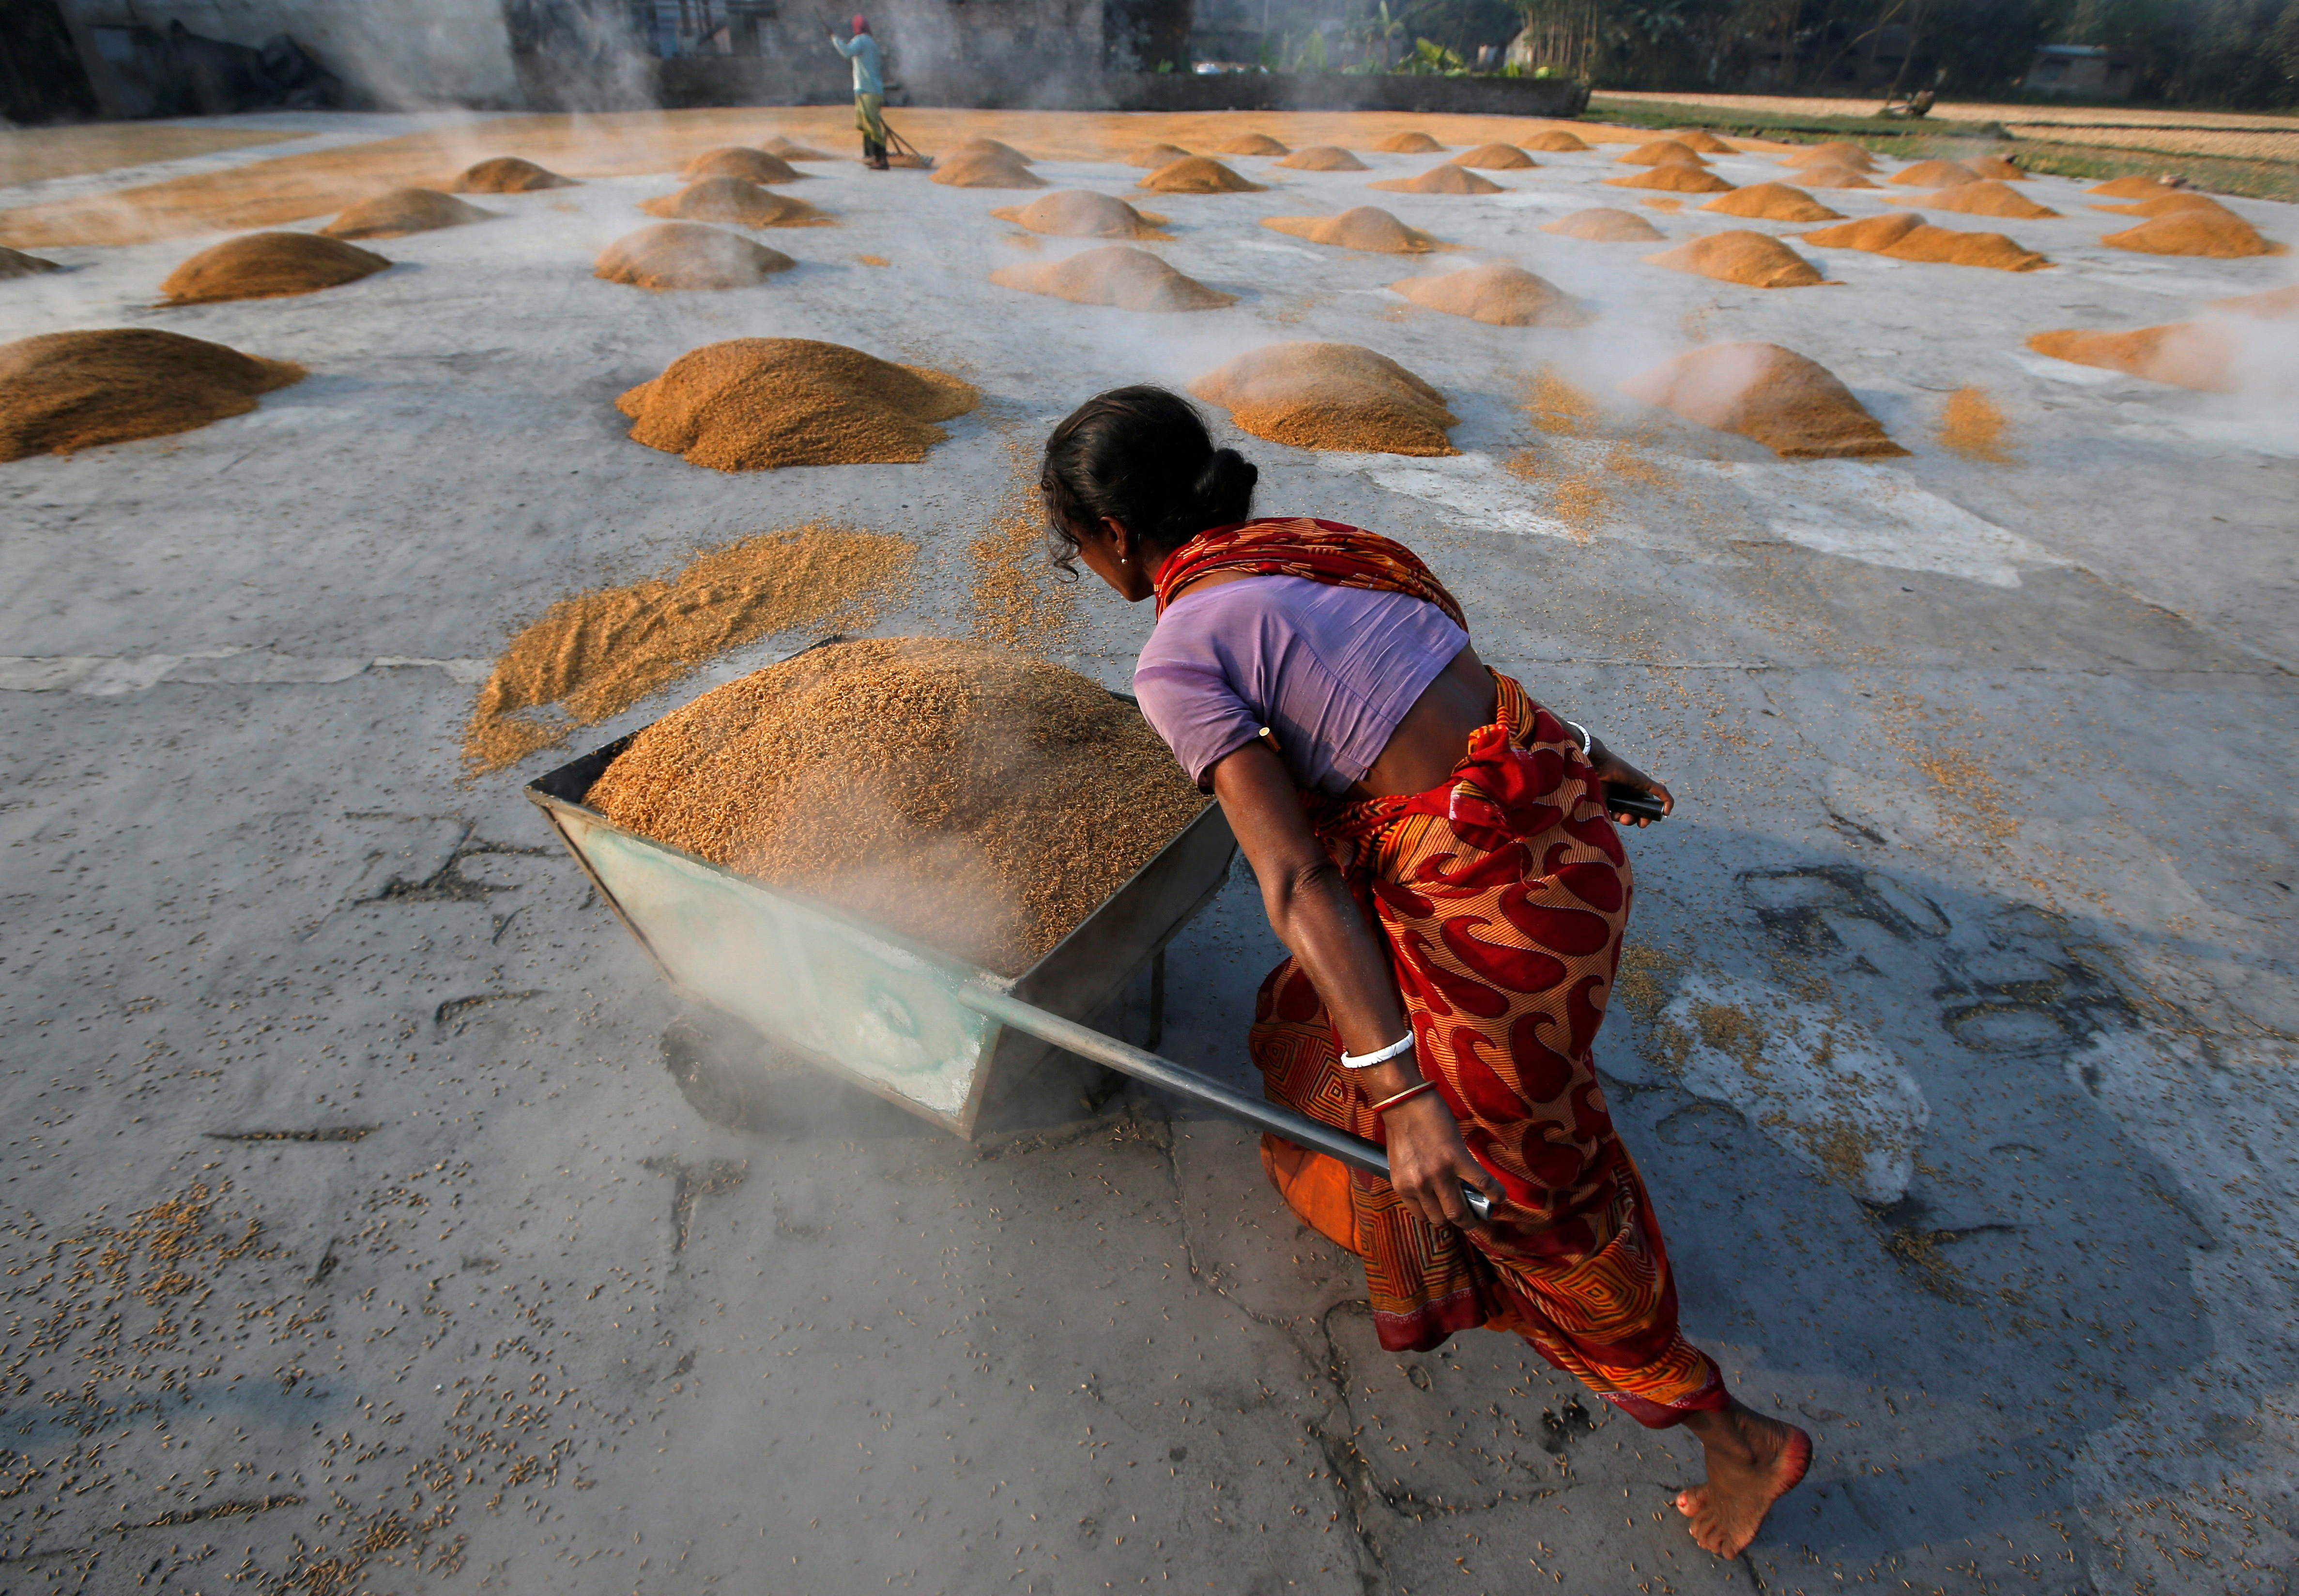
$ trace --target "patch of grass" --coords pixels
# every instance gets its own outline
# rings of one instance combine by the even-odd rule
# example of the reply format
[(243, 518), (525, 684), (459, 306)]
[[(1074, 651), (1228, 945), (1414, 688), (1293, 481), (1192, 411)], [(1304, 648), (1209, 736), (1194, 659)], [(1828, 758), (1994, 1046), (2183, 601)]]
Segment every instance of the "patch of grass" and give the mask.
[(2299, 163), (2061, 144), (2015, 137), (1997, 123), (1950, 123), (1855, 116), (1822, 117), (1734, 111), (1727, 107), (1643, 101), (1606, 105), (1592, 102), (1581, 120), (1639, 128), (1704, 127), (1723, 133), (1807, 144), (1849, 137), (1879, 154), (1900, 160), (1956, 159), (1984, 154), (2000, 154), (2037, 173), (2098, 181), (2127, 175), (2159, 177), (2177, 174), (2204, 191), (2286, 202), (2299, 201)]
[[(1881, 154), (1900, 154), (1899, 144), (1920, 140), (1933, 130), (1921, 122), (1863, 115), (1828, 116), (1773, 112), (1661, 101), (1639, 101), (1606, 104), (1594, 96), (1580, 120), (1641, 128), (1697, 127), (1795, 142), (1815, 142), (1845, 137), (1886, 141), (1877, 147)], [(1971, 136), (1994, 142), (2011, 137), (1995, 123), (1967, 124)]]
[(2114, 150), (2017, 139), (2007, 151), (2000, 145), (1989, 146), (2028, 170), (2048, 175), (2102, 180), (2127, 175), (2161, 177), (2177, 173), (2196, 187), (2209, 192), (2287, 202), (2299, 201), (2299, 166), (2287, 162)]

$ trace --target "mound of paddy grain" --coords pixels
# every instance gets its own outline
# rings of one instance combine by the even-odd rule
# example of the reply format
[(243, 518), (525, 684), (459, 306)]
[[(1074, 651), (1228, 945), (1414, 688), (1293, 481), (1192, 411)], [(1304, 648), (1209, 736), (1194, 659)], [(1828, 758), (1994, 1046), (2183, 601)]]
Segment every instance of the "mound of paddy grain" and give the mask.
[(783, 136), (776, 136), (760, 147), (785, 161), (827, 162), (840, 158)]
[(976, 150), (959, 154), (935, 170), (930, 180), (938, 185), (978, 188), (1006, 189), (1041, 188), (1050, 186), (1016, 159), (991, 152)]
[(602, 279), (654, 290), (723, 290), (753, 286), (773, 274), (792, 269), (796, 262), (787, 255), (719, 229), (690, 222), (663, 222), (644, 228), (614, 241), (596, 258), (593, 275)]
[(453, 193), (520, 193), (576, 185), (576, 180), (555, 174), (534, 162), (517, 157), (500, 157), (481, 161), (462, 171), (450, 186)]
[(5, 246), (0, 246), (0, 281), (62, 270), (58, 263)]
[(2007, 422), (2003, 411), (1978, 387), (1965, 386), (1953, 392), (1946, 403), (1935, 434), (1943, 446), (1968, 457), (1996, 464), (2013, 463), (2005, 439)]
[(1112, 244), (1052, 262), (1013, 265), (992, 271), (990, 280), (999, 286), (1087, 304), (1106, 305), (1138, 312), (1178, 312), (1218, 309), (1235, 303), (1237, 296), (1208, 287), (1146, 251)]
[(1426, 154), (1441, 152), (1445, 146), (1426, 134), (1416, 129), (1396, 133), (1378, 141), (1371, 147), (1379, 152), (1396, 154)]
[(1160, 168), (1190, 156), (1191, 153), (1174, 145), (1159, 141), (1134, 147), (1123, 158), (1125, 164), (1139, 168)]
[(1476, 147), (1451, 158), (1450, 164), (1468, 168), (1489, 170), (1520, 170), (1536, 167), (1539, 163), (1523, 149), (1506, 143), (1490, 143)]
[(1084, 677), (1048, 662), (978, 643), (901, 637), (817, 647), (710, 693), (643, 730), (593, 785), (585, 801), (619, 824), (731, 869), (829, 902), (895, 931), (1007, 975), (1018, 974), (1058, 943), (1195, 817), (1205, 802), (1135, 708)]
[(153, 328), (77, 331), (38, 336), (0, 345), (0, 461), (42, 453), (66, 454), (92, 446), (187, 431), (256, 409), (257, 395), (295, 384), (307, 374), (300, 365), (243, 354), (224, 345)]
[(161, 294), (164, 303), (178, 305), (310, 294), (355, 281), (387, 268), (391, 263), (386, 257), (338, 240), (304, 233), (269, 232), (242, 236), (205, 250), (184, 262), (162, 282)]
[(1879, 187), (1863, 174), (1850, 168), (1829, 165), (1813, 165), (1796, 169), (1797, 182), (1805, 188), (1853, 189), (1873, 189)]
[(1548, 129), (1520, 140), (1521, 148), (1546, 153), (1588, 152), (1591, 146), (1573, 133), (1561, 129)]
[(1985, 179), (2010, 181), (2025, 180), (2031, 176), (2011, 161), (2002, 157), (1989, 155), (1968, 158), (1961, 163), (1976, 176)]
[(1154, 192), (1203, 195), (1264, 191), (1265, 186), (1253, 183), (1222, 163), (1207, 157), (1191, 156), (1169, 163), (1152, 171), (1135, 186)]
[(1708, 154), (1735, 154), (1739, 153), (1737, 147), (1705, 129), (1673, 129), (1667, 135), (1668, 138), (1698, 153)]
[(1589, 241), (1603, 242), (1646, 242), (1661, 240), (1665, 236), (1643, 218), (1634, 213), (1607, 206), (1576, 212), (1543, 225), (1541, 230)]
[(1272, 137), (1253, 131), (1215, 146), (1216, 153), (1235, 156), (1274, 157), (1287, 155), (1291, 153), (1288, 146)]
[(1822, 247), (1855, 249), (1879, 254), (1927, 224), (1920, 214), (1898, 213), (1873, 217), (1789, 237)]
[(736, 178), (761, 186), (794, 181), (803, 177), (782, 157), (764, 150), (743, 146), (725, 146), (704, 152), (688, 163), (682, 172), (680, 181), (689, 183), (713, 177)]
[(2101, 237), (2101, 242), (2110, 246), (2144, 253), (2227, 259), (2285, 253), (2286, 246), (2270, 243), (2241, 217), (2223, 209), (2213, 211), (2184, 210), (2153, 219), (2130, 229)]
[(2261, 319), (2281, 319), (2299, 316), (2299, 283), (2250, 295), (2210, 301), (2211, 309), (2228, 313)]
[(1504, 192), (1504, 187), (1459, 165), (1443, 164), (1410, 178), (1374, 181), (1366, 186), (1377, 189), (1419, 194), (1479, 195)]
[(1014, 146), (994, 138), (977, 137), (964, 141), (950, 153), (954, 155), (981, 154), (1025, 166), (1033, 163), (1033, 159)]
[(462, 743), (466, 767), (474, 771), (497, 770), (562, 739), (575, 728), (603, 720), (665, 689), (723, 653), (803, 628), (849, 632), (867, 628), (911, 570), (917, 548), (906, 541), (828, 523), (746, 537), (698, 553), (676, 573), (580, 593), (553, 603), (541, 618), (521, 628), (497, 661), (476, 700)]
[(1952, 212), (2013, 219), (2037, 219), (2058, 217), (2061, 213), (2034, 202), (2000, 180), (1977, 179), (1924, 195), (1894, 199), (1894, 203), (1923, 205), (1928, 208)]
[(731, 223), (751, 228), (834, 225), (831, 218), (806, 202), (774, 193), (742, 179), (720, 177), (701, 179), (672, 195), (641, 202), (637, 208), (648, 213), (673, 220)]
[(1822, 366), (1779, 345), (1759, 343), (1728, 343), (1695, 350), (1622, 382), (1619, 390), (1631, 397), (1670, 410), (1699, 425), (1747, 436), (1788, 459), (1905, 456), (1909, 452), (1894, 443), (1847, 388)]
[(2231, 391), (2236, 385), (2231, 374), (2241, 347), (2234, 328), (2217, 320), (2167, 324), (2117, 333), (2062, 328), (2033, 335), (2026, 341), (2028, 348), (2050, 357), (2086, 366), (2117, 370), (2154, 381), (2200, 391)]
[(2193, 191), (2173, 191), (2159, 197), (2129, 204), (2093, 204), (2089, 208), (2102, 212), (2149, 218), (2177, 213), (2183, 211), (2200, 211), (2235, 215), (2230, 209), (2207, 195)]
[(1370, 170), (1365, 163), (1346, 149), (1332, 145), (1312, 145), (1294, 152), (1275, 164), (1290, 169), (1323, 171)]
[(1893, 185), (1942, 189), (1982, 181), (1980, 176), (1961, 162), (1939, 159), (1931, 159), (1916, 162), (1891, 175), (1887, 180)]
[(1645, 262), (1677, 270), (1755, 287), (1777, 288), (1817, 285), (1825, 280), (1819, 270), (1776, 238), (1747, 229), (1732, 229), (1689, 240), (1673, 249), (1644, 257)]
[(418, 187), (394, 189), (345, 209), (319, 232), (323, 236), (335, 238), (388, 237), (474, 223), (498, 214), (467, 204), (442, 191)]
[(1651, 197), (1639, 202), (1643, 206), (1665, 214), (1675, 214), (1681, 212), (1684, 203), (1681, 198), (1669, 196), (1665, 197)]
[(1656, 166), (1646, 171), (1631, 176), (1606, 179), (1608, 186), (1678, 193), (1720, 193), (1730, 191), (1735, 186), (1720, 176), (1702, 168), (1672, 163)]
[(2178, 192), (2170, 186), (2154, 178), (2137, 175), (2127, 175), (2099, 183), (2085, 190), (2087, 194), (2121, 199), (2143, 199), (2157, 197), (2168, 192)]
[(1413, 278), (1390, 284), (1393, 290), (1423, 307), (1498, 326), (1581, 327), (1596, 320), (1584, 307), (1541, 277), (1508, 263), (1493, 263), (1440, 276)]
[(1256, 436), (1301, 448), (1432, 456), (1456, 454), (1445, 431), (1457, 422), (1439, 391), (1390, 359), (1357, 345), (1301, 342), (1266, 345), (1241, 355), (1190, 386), (1191, 394), (1229, 411), (1233, 424)]
[(1874, 172), (1877, 169), (1873, 158), (1864, 146), (1854, 141), (1834, 140), (1813, 145), (1781, 158), (1781, 164), (1798, 168), (1830, 165), (1842, 167), (1863, 172)]
[(1840, 220), (1842, 214), (1815, 202), (1808, 193), (1787, 185), (1768, 181), (1735, 190), (1703, 204), (1702, 210), (1754, 219), (1791, 222), (1805, 222)]
[(1919, 214), (1903, 213), (1880, 216), (1797, 236), (1799, 240), (1820, 247), (1855, 249), (1914, 262), (1954, 264), (2018, 271), (2048, 268), (2051, 261), (2001, 234), (1966, 232), (1931, 226)]
[(1649, 167), (1672, 164), (1706, 167), (1707, 163), (1698, 152), (1674, 139), (1661, 139), (1641, 145), (1617, 158), (1620, 163)]
[(1418, 254), (1441, 247), (1433, 237), (1407, 225), (1386, 211), (1368, 206), (1353, 208), (1335, 217), (1273, 217), (1262, 219), (1262, 225), (1274, 230), (1332, 246), (1382, 254)]
[(1060, 237), (1139, 239), (1166, 239), (1171, 237), (1158, 229), (1166, 218), (1141, 212), (1119, 199), (1090, 191), (1061, 190), (1042, 196), (1027, 205), (992, 209), (991, 215), (1040, 234)]
[(720, 471), (769, 470), (790, 466), (917, 461), (947, 434), (936, 423), (972, 411), (980, 401), (973, 387), (939, 371), (884, 362), (843, 345), (795, 338), (742, 338), (708, 345), (677, 358), (659, 378), (627, 391), (616, 400), (616, 407), (633, 420), (632, 440)]

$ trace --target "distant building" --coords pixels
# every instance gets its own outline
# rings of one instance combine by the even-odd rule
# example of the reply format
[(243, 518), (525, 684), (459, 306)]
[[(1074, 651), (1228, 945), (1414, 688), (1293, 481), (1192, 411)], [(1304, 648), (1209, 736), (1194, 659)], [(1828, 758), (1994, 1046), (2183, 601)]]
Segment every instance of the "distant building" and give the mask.
[(285, 35), (347, 86), (351, 104), (516, 107), (523, 103), (502, 8), (460, 0), (409, 0), (387, 7), (348, 0), (59, 0), (62, 13), (105, 117), (170, 116), (250, 109), (263, 103), (254, 82), (240, 82), (218, 94), (206, 59), (256, 49)]
[(2097, 46), (2049, 45), (2038, 47), (2020, 87), (2029, 91), (2098, 98), (2125, 98), (2130, 94), (2137, 75), (2137, 63), (2127, 55)]

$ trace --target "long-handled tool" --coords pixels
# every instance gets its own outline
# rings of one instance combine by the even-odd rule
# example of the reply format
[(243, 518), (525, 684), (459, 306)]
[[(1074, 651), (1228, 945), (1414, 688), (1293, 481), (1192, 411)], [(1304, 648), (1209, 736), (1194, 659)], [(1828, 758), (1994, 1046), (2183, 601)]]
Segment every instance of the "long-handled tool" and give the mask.
[[(967, 979), (950, 988), (950, 993), (960, 1003), (992, 1019), (1126, 1075), (1160, 1087), (1387, 1179), (1391, 1172), (1385, 1151), (1374, 1143), (1262, 1100), (1248, 1097), (1201, 1074), (1009, 995)], [(889, 961), (947, 982), (950, 973), (901, 949), (882, 944), (879, 954)], [(1485, 1193), (1464, 1183), (1461, 1194), (1471, 1213), (1481, 1221), (1490, 1218), (1492, 1203)]]
[(887, 137), (888, 160), (890, 164), (915, 170), (932, 170), (934, 157), (920, 153), (896, 131), (885, 120), (882, 110), (879, 120)]

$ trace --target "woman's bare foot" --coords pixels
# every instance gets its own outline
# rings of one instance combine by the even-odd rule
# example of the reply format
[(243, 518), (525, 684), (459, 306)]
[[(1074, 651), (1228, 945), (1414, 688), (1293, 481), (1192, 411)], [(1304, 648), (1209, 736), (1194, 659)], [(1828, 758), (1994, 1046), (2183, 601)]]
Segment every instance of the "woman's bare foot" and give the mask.
[(1689, 1520), (1692, 1537), (1702, 1549), (1720, 1557), (1735, 1558), (1753, 1541), (1772, 1503), (1802, 1481), (1813, 1455), (1810, 1437), (1798, 1428), (1755, 1412), (1734, 1400), (1727, 1409), (1689, 1415), (1685, 1426), (1701, 1441), (1706, 1453), (1706, 1482), (1680, 1492), (1675, 1505)]

